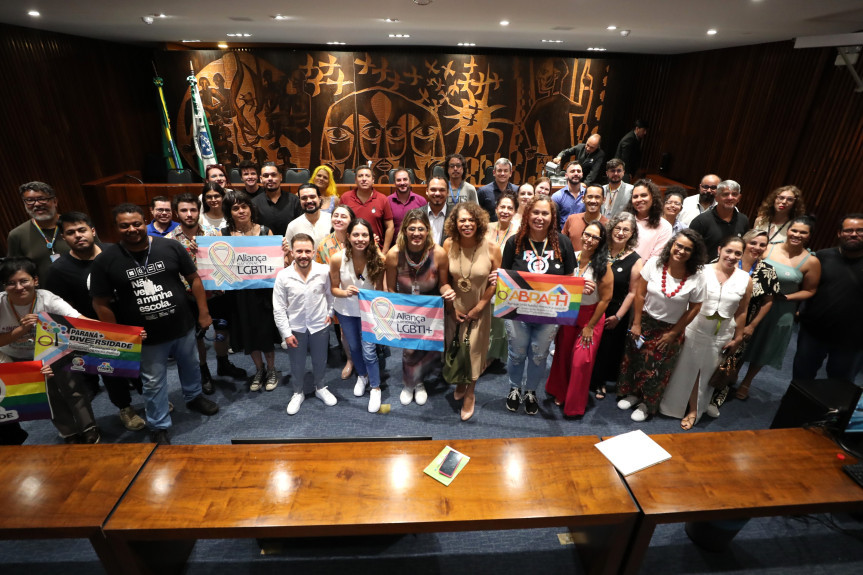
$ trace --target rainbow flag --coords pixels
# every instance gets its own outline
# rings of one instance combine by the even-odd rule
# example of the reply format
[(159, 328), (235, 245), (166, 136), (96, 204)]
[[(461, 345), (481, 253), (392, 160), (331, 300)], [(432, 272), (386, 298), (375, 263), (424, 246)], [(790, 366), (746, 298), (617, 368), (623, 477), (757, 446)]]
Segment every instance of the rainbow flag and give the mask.
[(196, 236), (196, 242), (198, 247), (196, 259), (199, 276), (206, 291), (273, 288), (278, 272), (284, 268), (284, 253), (281, 246), (282, 236)]
[(41, 371), (42, 363), (38, 361), (26, 361), (0, 364), (0, 423), (15, 421), (26, 421), (52, 418), (47, 396), (45, 379)]
[(398, 294), (372, 290), (359, 290), (359, 301), (362, 323), (362, 341), (402, 348), (437, 351), (444, 351), (444, 307), (443, 298), (438, 296)]
[(34, 358), (52, 366), (54, 370), (62, 369), (67, 371), (135, 378), (140, 374), (141, 336), (141, 327), (114, 324), (79, 318), (72, 318), (41, 312), (38, 317), (35, 345)]
[(494, 317), (517, 320), (530, 323), (576, 325), (585, 279), (579, 277), (521, 272), (499, 269), (494, 300)]

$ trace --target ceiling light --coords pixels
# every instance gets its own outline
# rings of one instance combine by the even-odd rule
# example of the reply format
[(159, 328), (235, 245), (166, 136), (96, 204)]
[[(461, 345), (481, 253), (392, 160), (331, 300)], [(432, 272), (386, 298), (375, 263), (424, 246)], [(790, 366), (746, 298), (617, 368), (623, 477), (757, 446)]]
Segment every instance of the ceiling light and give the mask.
[(587, 51), (598, 51), (602, 52), (606, 51), (606, 48), (598, 47), (589, 47), (588, 46)]
[(476, 44), (472, 42), (460, 42), (456, 45), (462, 47), (471, 47), (476, 46)]
[(502, 26), (507, 26), (511, 23), (507, 20), (503, 20), (498, 23)]
[(345, 42), (335, 41), (330, 41), (325, 43), (328, 45), (345, 45)]
[(410, 38), (410, 35), (408, 34), (389, 34), (389, 38)]
[(180, 41), (183, 43), (197, 43), (201, 41), (197, 39), (193, 39), (185, 40), (185, 39)]
[(433, 2), (431, 1), (433, 0), (413, 0), (414, 3), (420, 6), (424, 6), (428, 5)]
[(623, 37), (626, 37), (630, 35), (631, 31), (632, 30), (625, 29), (620, 31), (620, 35)]
[(607, 30), (612, 31), (617, 30), (617, 26), (615, 25), (609, 25), (607, 28)]
[(223, 42), (219, 42), (221, 43), (218, 43), (218, 48), (222, 49), (226, 49), (228, 48), (228, 44)]
[(40, 12), (36, 10), (30, 10), (29, 12), (28, 10), (28, 15), (32, 17), (38, 17), (40, 16)]
[(149, 25), (153, 24), (154, 20), (153, 16), (147, 15), (149, 16), (144, 16), (141, 18), (144, 23)]
[(164, 13), (160, 13), (157, 15), (155, 15), (159, 18), (165, 18), (167, 17)]
[(285, 20), (289, 19), (289, 16), (286, 16), (281, 14), (277, 14), (273, 16), (272, 15), (272, 19), (279, 21), (280, 20)]
[(707, 35), (715, 35), (717, 34), (717, 30), (715, 29), (710, 29), (707, 31)]
[(397, 23), (400, 21), (396, 18), (386, 18), (385, 17), (384, 22), (389, 23)]
[(542, 39), (541, 42), (544, 43), (561, 43), (565, 42), (563, 40), (555, 39)]
[(226, 35), (229, 37), (251, 37), (252, 35), (248, 33), (227, 33)]

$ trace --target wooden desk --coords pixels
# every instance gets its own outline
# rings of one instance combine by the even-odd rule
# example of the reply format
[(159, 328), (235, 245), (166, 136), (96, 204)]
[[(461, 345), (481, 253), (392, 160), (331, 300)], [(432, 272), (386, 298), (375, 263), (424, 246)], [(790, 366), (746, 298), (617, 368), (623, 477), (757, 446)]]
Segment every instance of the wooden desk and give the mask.
[[(653, 181), (660, 189), (663, 195), (670, 186), (679, 186), (684, 188), (687, 195), (692, 195), (697, 192), (694, 187), (671, 179), (660, 174), (646, 174), (644, 177)], [(635, 183), (635, 181), (630, 183)]]
[[(171, 555), (184, 562), (196, 538), (310, 537), (570, 526), (579, 551), (592, 573), (616, 573), (637, 515), (637, 508), (615, 470), (593, 446), (598, 440), (592, 437), (551, 437), (547, 438), (324, 444), (233, 446), (160, 446), (105, 526), (105, 534), (124, 559), (124, 566), (143, 573), (164, 571), (166, 565), (155, 565), (152, 559)], [(450, 487), (445, 487), (423, 473), (423, 469), (447, 443), (472, 458)], [(170, 540), (187, 540), (186, 544), (166, 545)]]
[(673, 456), (670, 460), (631, 475), (625, 478), (644, 515), (636, 532), (623, 572), (631, 575), (638, 572), (657, 524), (693, 521), (707, 521), (766, 516), (863, 510), (863, 490), (841, 470), (841, 466), (856, 461), (848, 455), (844, 461), (836, 458), (841, 449), (817, 432), (801, 429), (768, 430), (660, 435), (650, 436)]
[(88, 538), (108, 571), (118, 572), (105, 542), (101, 528), (110, 513), (154, 448), (153, 444), (111, 444), (105, 445), (34, 446), (0, 447), (0, 539)]

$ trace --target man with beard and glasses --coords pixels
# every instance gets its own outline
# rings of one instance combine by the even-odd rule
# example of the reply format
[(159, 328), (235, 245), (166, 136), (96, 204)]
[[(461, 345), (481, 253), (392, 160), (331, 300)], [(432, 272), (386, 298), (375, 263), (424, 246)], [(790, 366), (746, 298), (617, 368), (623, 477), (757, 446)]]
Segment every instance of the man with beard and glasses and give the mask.
[(56, 194), (51, 186), (43, 182), (33, 181), (19, 186), (19, 193), (29, 219), (9, 232), (7, 242), (7, 257), (21, 256), (30, 258), (37, 266), (39, 279), (44, 283), (48, 279), (51, 263), (70, 251), (68, 244), (59, 241), (61, 233), (57, 225), (58, 215)]
[(821, 264), (821, 278), (816, 294), (805, 302), (800, 313), (800, 327), (793, 367), (793, 380), (814, 380), (826, 357), (826, 371), (829, 378), (853, 381), (863, 367), (863, 275), (863, 213), (850, 213), (842, 219), (838, 232), (839, 246), (816, 251), (816, 255)]
[(699, 185), (699, 193), (688, 197), (684, 199), (681, 211), (678, 216), (678, 220), (685, 226), (689, 226), (693, 219), (716, 205), (715, 197), (717, 192), (718, 186), (721, 181), (720, 177), (714, 174), (708, 174), (703, 177)]
[(293, 264), (278, 272), (273, 291), (273, 302), (274, 318), (280, 334), (286, 345), (290, 361), (294, 393), (287, 407), (287, 414), (295, 415), (306, 397), (303, 389), (306, 358), (311, 356), (315, 395), (327, 406), (335, 406), (337, 398), (323, 384), (329, 343), (328, 327), (331, 322), (333, 297), (330, 288), (329, 266), (313, 261), (316, 252), (312, 236), (299, 232), (292, 238), (290, 247)]

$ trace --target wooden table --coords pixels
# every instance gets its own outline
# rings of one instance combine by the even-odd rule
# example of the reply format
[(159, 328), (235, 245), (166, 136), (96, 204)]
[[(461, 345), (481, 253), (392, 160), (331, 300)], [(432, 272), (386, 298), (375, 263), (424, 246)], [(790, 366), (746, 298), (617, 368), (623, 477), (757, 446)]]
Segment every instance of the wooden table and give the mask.
[(767, 430), (659, 435), (650, 436), (672, 455), (672, 459), (624, 478), (643, 512), (623, 572), (631, 575), (638, 572), (657, 524), (693, 521), (708, 521), (766, 516), (863, 510), (863, 490), (841, 470), (841, 465), (856, 462), (852, 456), (840, 461), (836, 454), (843, 452), (831, 441), (815, 431), (800, 429)]
[[(595, 437), (551, 437), (543, 438), (327, 444), (227, 446), (160, 446), (105, 525), (105, 535), (123, 558), (125, 568), (141, 573), (162, 572), (168, 567), (182, 565), (197, 538), (307, 537), (530, 528), (569, 526), (583, 559), (592, 573), (616, 573), (639, 511), (616, 471), (594, 447)], [(447, 443), (472, 458), (450, 487), (445, 487), (422, 472)], [(170, 557), (174, 565), (155, 564), (154, 558)], [(167, 544), (182, 539), (184, 544)]]
[(119, 572), (107, 547), (101, 529), (106, 519), (154, 448), (153, 444), (111, 444), (105, 445), (77, 445), (0, 447), (0, 539), (86, 538), (90, 540), (98, 556), (109, 572)]
[[(678, 186), (683, 187), (687, 195), (692, 195), (697, 192), (694, 187), (679, 181), (673, 180), (663, 175), (654, 173), (655, 174), (646, 174), (645, 178), (649, 179), (655, 183), (660, 189), (663, 195), (670, 186)], [(635, 183), (635, 181), (630, 183)]]

